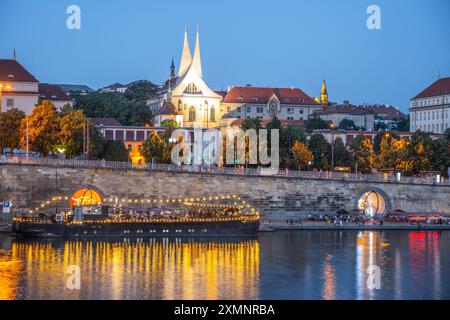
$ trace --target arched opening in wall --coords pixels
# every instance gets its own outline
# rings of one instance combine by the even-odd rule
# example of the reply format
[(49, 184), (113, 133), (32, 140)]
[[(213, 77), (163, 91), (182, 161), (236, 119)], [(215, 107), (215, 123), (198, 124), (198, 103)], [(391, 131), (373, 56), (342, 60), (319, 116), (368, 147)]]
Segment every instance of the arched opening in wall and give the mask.
[(78, 207), (87, 206), (98, 205), (103, 203), (103, 200), (100, 194), (96, 191), (92, 189), (86, 188), (85, 188), (77, 190), (70, 199), (70, 206), (73, 207)]
[(362, 195), (358, 201), (358, 208), (360, 213), (366, 218), (371, 219), (377, 216), (383, 216), (386, 212), (386, 201), (381, 193), (376, 191), (368, 191)]

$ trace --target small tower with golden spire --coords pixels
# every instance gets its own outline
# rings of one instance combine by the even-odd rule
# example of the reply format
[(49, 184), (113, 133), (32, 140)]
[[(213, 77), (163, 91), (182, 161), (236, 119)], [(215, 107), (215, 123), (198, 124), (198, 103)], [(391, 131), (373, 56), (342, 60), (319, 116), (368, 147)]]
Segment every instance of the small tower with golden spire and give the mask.
[(326, 82), (327, 81), (323, 80), (322, 89), (321, 87), (320, 103), (321, 103), (323, 108), (325, 109), (327, 107), (328, 103), (328, 95), (327, 91)]

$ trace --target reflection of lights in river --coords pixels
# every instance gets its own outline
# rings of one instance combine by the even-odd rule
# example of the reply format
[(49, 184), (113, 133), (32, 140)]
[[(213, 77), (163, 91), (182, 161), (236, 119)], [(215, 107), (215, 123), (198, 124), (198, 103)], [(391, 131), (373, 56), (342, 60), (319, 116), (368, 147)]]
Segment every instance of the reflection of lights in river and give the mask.
[[(78, 299), (81, 295), (85, 298), (95, 298), (100, 290), (103, 297), (108, 299), (225, 299), (256, 299), (258, 295), (259, 267), (259, 244), (257, 240), (249, 240), (232, 242), (214, 241), (208, 242), (175, 239), (171, 240), (164, 239), (155, 239), (118, 242), (90, 241), (67, 241), (60, 245), (48, 243), (28, 243), (14, 242), (12, 246), (12, 259), (23, 261), (22, 276), (26, 278), (22, 285), (31, 297), (38, 299), (42, 297), (51, 298)], [(70, 265), (79, 265), (81, 269), (81, 290), (70, 290), (65, 287), (67, 274), (65, 272)]]
[(381, 240), (379, 237), (381, 233), (370, 231), (366, 231), (362, 232), (359, 232), (356, 239), (356, 281), (357, 299), (374, 299), (374, 290), (367, 289), (367, 280), (368, 276), (367, 272), (367, 268), (374, 265), (379, 265), (378, 255), (378, 247), (380, 244)]

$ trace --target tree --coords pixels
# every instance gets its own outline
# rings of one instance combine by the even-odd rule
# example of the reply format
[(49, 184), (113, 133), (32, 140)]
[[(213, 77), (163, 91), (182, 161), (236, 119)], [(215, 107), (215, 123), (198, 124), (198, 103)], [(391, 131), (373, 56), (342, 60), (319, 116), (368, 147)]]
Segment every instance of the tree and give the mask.
[(373, 157), (372, 144), (369, 138), (368, 138), (363, 135), (357, 135), (352, 142), (351, 149), (353, 153), (360, 172), (366, 173), (370, 173), (373, 161)]
[(356, 126), (353, 120), (345, 119), (344, 119), (339, 122), (338, 128), (344, 130), (355, 130), (356, 128)]
[(280, 133), (280, 148), (281, 166), (289, 166), (290, 161), (292, 157), (291, 151), (293, 146), (294, 141), (297, 141), (306, 144), (307, 141), (306, 134), (303, 128), (297, 127), (290, 125), (288, 125), (281, 128)]
[(330, 161), (331, 147), (330, 145), (322, 134), (318, 133), (312, 135), (309, 141), (309, 149), (313, 156), (313, 168), (327, 170), (330, 168)]
[(129, 84), (124, 94), (125, 98), (131, 101), (146, 101), (153, 97), (156, 93), (157, 89), (157, 86), (151, 82), (146, 80), (139, 80)]
[(59, 122), (60, 126), (59, 139), (60, 148), (64, 150), (64, 154), (70, 157), (72, 157), (82, 152), (83, 142), (83, 133), (85, 126), (85, 118), (82, 110), (78, 110), (74, 111), (67, 111), (66, 115), (62, 117)]
[(162, 121), (161, 126), (163, 128), (177, 128), (179, 127), (178, 122), (174, 121), (176, 120), (168, 119), (166, 119)]
[(411, 159), (408, 159), (408, 151), (407, 147), (409, 142), (406, 140), (397, 138), (393, 138), (389, 136), (384, 136), (380, 144), (380, 153), (375, 158), (375, 165), (378, 169), (393, 170), (400, 170), (406, 172), (410, 171), (412, 167)]
[(60, 128), (59, 123), (60, 119), (57, 114), (55, 106), (48, 100), (44, 100), (42, 103), (34, 108), (31, 115), (22, 119), (20, 127), (20, 144), (22, 148), (26, 148), (27, 143), (26, 134), (27, 122), (28, 124), (29, 149), (33, 151), (42, 153), (43, 156), (47, 156), (52, 150), (53, 152), (55, 146), (58, 142)]
[(121, 141), (114, 141), (110, 140), (105, 142), (104, 146), (103, 157), (101, 157), (107, 161), (129, 162), (129, 155), (128, 151), (125, 147), (124, 143)]
[(293, 160), (292, 158), (293, 165), (297, 167), (300, 170), (305, 167), (309, 165), (309, 163), (313, 161), (313, 156), (311, 152), (305, 144), (299, 141), (295, 140), (293, 144), (292, 150)]
[(241, 125), (241, 129), (245, 130), (252, 129), (258, 130), (262, 128), (261, 121), (257, 118), (248, 118), (244, 120)]
[(399, 138), (398, 134), (394, 131), (380, 131), (375, 135), (373, 143), (373, 150), (375, 154), (379, 154), (380, 150), (380, 145), (383, 138), (386, 137), (389, 139), (395, 138)]
[(432, 170), (439, 171), (443, 176), (448, 176), (448, 168), (450, 168), (450, 142), (445, 136), (431, 142), (430, 162)]
[(25, 116), (24, 112), (16, 108), (12, 108), (4, 112), (0, 112), (0, 142), (1, 154), (3, 154), (3, 149), (8, 147), (13, 149), (20, 147), (20, 133), (19, 129), (21, 121)]
[(304, 124), (306, 132), (309, 133), (310, 133), (314, 130), (327, 129), (329, 129), (329, 125), (327, 122), (316, 115), (313, 115), (312, 117), (305, 121), (305, 124)]
[(132, 101), (125, 98), (121, 93), (115, 92), (93, 92), (86, 95), (75, 95), (74, 109), (82, 109), (87, 117), (94, 118), (114, 118), (119, 121), (122, 125), (129, 126), (142, 126), (150, 122), (151, 118), (151, 113), (145, 101), (132, 100)]
[(432, 140), (430, 134), (425, 132), (417, 131), (411, 136), (411, 140), (408, 146), (407, 154), (407, 159), (406, 161), (410, 162), (405, 173), (410, 174), (417, 174), (421, 171), (429, 170), (430, 166), (430, 157)]
[(404, 117), (400, 119), (396, 122), (396, 127), (399, 132), (409, 132), (410, 130), (410, 115), (406, 116), (408, 117)]
[(142, 154), (144, 157), (147, 163), (154, 161), (158, 163), (170, 163), (170, 159), (171, 155), (170, 153), (170, 149), (162, 137), (160, 137), (156, 131), (152, 130), (150, 134), (147, 138), (143, 144), (142, 150)]
[(353, 167), (354, 163), (354, 159), (352, 154), (346, 147), (343, 141), (340, 137), (339, 137), (334, 140), (334, 165), (338, 167)]
[[(90, 131), (89, 156), (92, 159), (104, 159), (110, 161), (119, 161), (117, 160), (111, 160), (111, 155), (106, 156), (106, 152), (109, 152), (106, 147), (111, 148), (108, 144), (104, 137), (97, 127), (96, 127), (91, 123), (89, 127)], [(124, 146), (123, 147), (126, 154), (126, 158), (123, 154), (123, 150), (119, 147), (114, 146), (115, 149), (118, 150), (119, 154), (116, 158), (122, 159), (126, 159), (122, 161), (128, 161), (128, 153)]]

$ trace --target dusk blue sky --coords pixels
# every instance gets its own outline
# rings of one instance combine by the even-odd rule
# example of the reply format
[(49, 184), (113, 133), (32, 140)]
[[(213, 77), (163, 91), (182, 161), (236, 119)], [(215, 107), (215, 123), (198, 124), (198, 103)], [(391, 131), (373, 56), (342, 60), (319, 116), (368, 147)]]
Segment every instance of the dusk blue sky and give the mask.
[[(125, 83), (144, 78), (160, 84), (167, 78), (172, 55), (178, 68), (185, 25), (187, 25), (192, 51), (194, 45), (196, 25), (199, 24), (204, 78), (211, 87), (218, 90), (229, 85), (251, 85), (278, 87), (299, 87), (311, 96), (319, 95), (322, 79), (326, 78), (331, 101), (349, 100), (354, 103), (383, 103), (396, 105), (406, 112), (411, 97), (437, 79), (439, 71), (442, 76), (450, 76), (450, 0), (433, 0), (413, 1), (409, 0), (383, 1), (376, 0), (314, 1), (247, 1), (243, 0), (211, 1), (158, 1), (42, 0), (38, 1), (2, 0), (0, 15), (1, 39), (0, 58), (10, 58), (12, 50), (16, 48), (18, 60), (41, 82), (57, 83), (86, 84), (96, 89), (114, 82)], [(66, 29), (66, 9), (71, 3), (81, 7), (81, 30)], [(382, 30), (367, 30), (367, 7), (374, 3), (381, 7)]]

